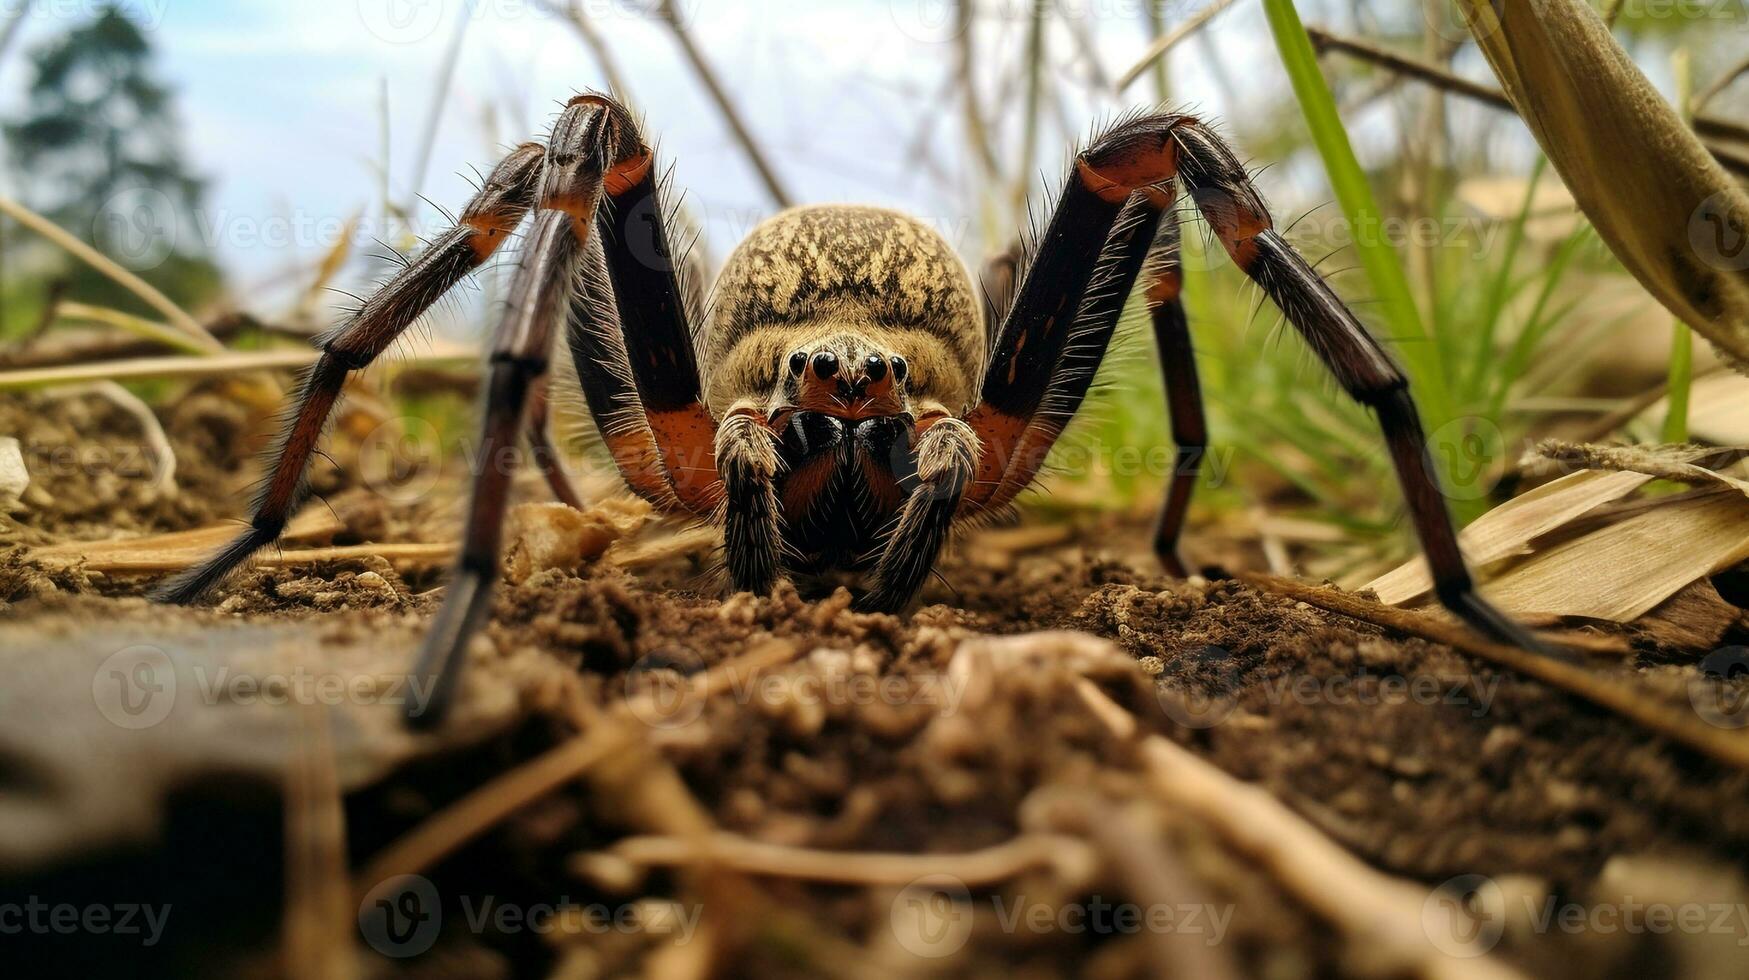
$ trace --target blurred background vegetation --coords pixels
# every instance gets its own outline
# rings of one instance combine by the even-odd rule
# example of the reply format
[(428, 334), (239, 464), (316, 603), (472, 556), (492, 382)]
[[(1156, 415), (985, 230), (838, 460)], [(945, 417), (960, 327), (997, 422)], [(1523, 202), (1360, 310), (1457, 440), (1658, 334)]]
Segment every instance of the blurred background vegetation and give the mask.
[[(184, 136), (203, 127), (179, 102), (181, 86), (212, 86), (210, 66), (181, 71), (179, 34), (236, 19), (236, 59), (275, 58), (273, 32), (246, 28), (242, 11), (180, 21), (151, 6), (93, 4), (75, 17), (45, 17), (34, 4), (0, 9), (4, 196), (87, 241), (239, 348), (300, 344), (363, 290), (461, 204), (466, 186), (427, 175), (489, 162), (567, 92), (518, 67), (530, 44), (564, 68), (566, 87), (615, 87), (641, 110), (671, 160), (711, 266), (757, 218), (786, 203), (847, 196), (903, 206), (937, 221), (973, 268), (1043, 217), (1072, 143), (1122, 110), (1165, 102), (1212, 116), (1254, 167), (1279, 221), (1410, 367), (1457, 516), (1471, 520), (1514, 489), (1514, 462), (1528, 441), (1546, 435), (1658, 437), (1682, 431), (1657, 404), (1672, 361), (1672, 322), (1598, 242), (1514, 115), (1475, 93), (1497, 86), (1449, 0), (921, 0), (815, 5), (545, 0), (425, 4), (440, 18), (427, 29), (371, 15), (369, 0), (316, 27), (341, 48), (356, 35), (384, 52), (378, 88), (291, 75), (284, 89), (308, 88), (310, 100), (263, 107), (262, 129), (202, 138), (203, 154), (190, 155)], [(1314, 573), (1343, 578), (1383, 567), (1410, 547), (1394, 479), (1371, 418), (1346, 397), (1187, 213), (1187, 297), (1215, 438), (1192, 526), (1286, 542)], [(1063, 465), (1038, 507), (1148, 511), (1158, 500), (1170, 443), (1157, 367), (1141, 316), (1130, 315), (1094, 403), (1057, 456)], [(1595, 0), (1638, 64), (1686, 112), (1724, 121), (1749, 119), (1749, 13), (1741, 0)], [(14, 220), (0, 218), (0, 327), (12, 365), (69, 326), (162, 319), (163, 308)], [(329, 181), (278, 189), (257, 214), (317, 213), (339, 232), (305, 236), (268, 261), (215, 227), (209, 192), (285, 176), (249, 170), (263, 133), (282, 130), (292, 159), (326, 158)], [(487, 327), (503, 263), (435, 320), (439, 333), (473, 339)], [(459, 439), (467, 402), (424, 393), (405, 402)], [(347, 128), (344, 150), (328, 147), (335, 99), (372, 124)], [(1334, 201), (1370, 195), (1379, 224), (1356, 229)], [(1328, 162), (1332, 139), (1352, 145), (1360, 168), (1345, 174)], [(1282, 10), (1296, 11), (1307, 32), (1284, 39)], [(1749, 160), (1749, 144), (1719, 138), (1720, 154)], [(1319, 56), (1296, 65), (1292, 39)], [(1704, 343), (1692, 371), (1711, 368)], [(239, 155), (210, 151), (232, 139)], [(659, 56), (679, 70), (647, 68)]]

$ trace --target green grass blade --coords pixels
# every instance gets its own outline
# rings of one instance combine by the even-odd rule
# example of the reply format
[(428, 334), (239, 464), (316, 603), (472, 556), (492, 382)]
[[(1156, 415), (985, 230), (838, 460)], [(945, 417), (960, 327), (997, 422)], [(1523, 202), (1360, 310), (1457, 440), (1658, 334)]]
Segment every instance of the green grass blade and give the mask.
[(1451, 417), (1451, 401), (1435, 344), (1425, 328), (1397, 253), (1380, 237), (1384, 218), (1342, 123), (1332, 95), (1320, 71), (1313, 46), (1291, 0), (1264, 0), (1264, 9), (1281, 58), (1336, 195), (1353, 232), (1351, 238), (1394, 337), (1401, 343), (1422, 410), (1433, 429)]

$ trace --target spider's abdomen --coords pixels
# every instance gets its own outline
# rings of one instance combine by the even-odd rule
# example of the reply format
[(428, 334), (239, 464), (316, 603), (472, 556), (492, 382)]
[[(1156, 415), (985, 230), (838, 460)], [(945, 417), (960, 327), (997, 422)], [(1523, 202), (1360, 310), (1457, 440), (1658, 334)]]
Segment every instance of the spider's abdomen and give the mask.
[(738, 398), (772, 388), (780, 364), (798, 337), (851, 330), (907, 358), (912, 368), (911, 391), (916, 398), (938, 402), (955, 413), (969, 406), (987, 353), (983, 324), (970, 275), (948, 242), (930, 226), (899, 212), (868, 206), (822, 205), (789, 209), (758, 225), (729, 257), (716, 282), (711, 299), (703, 368), (710, 407), (719, 412)]

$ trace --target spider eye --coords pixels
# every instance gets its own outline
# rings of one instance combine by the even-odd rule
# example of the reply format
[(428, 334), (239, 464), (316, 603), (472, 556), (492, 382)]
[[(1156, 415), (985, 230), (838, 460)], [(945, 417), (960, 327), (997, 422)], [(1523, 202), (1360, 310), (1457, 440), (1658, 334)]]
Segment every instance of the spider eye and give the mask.
[(797, 350), (789, 356), (788, 366), (791, 374), (799, 377), (805, 369), (808, 359), (806, 351)]
[(837, 373), (839, 363), (836, 354), (830, 351), (820, 351), (813, 356), (812, 361), (815, 374), (822, 379), (829, 379)]
[(871, 354), (866, 358), (864, 367), (867, 378), (872, 382), (879, 382), (887, 375), (887, 361), (878, 354)]
[(904, 358), (897, 355), (893, 355), (890, 360), (895, 382), (902, 382), (906, 379), (908, 372), (908, 365)]

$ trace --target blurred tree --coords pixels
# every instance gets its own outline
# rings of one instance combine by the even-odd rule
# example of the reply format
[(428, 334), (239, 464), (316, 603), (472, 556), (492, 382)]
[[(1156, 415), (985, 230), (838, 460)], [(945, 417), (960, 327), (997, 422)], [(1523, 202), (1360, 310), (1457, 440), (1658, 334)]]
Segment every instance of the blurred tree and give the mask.
[[(155, 77), (151, 44), (138, 25), (114, 5), (107, 5), (91, 20), (38, 47), (30, 56), (32, 74), (23, 115), (0, 124), (20, 194), (29, 205), (93, 244), (180, 303), (192, 304), (211, 296), (221, 284), (217, 268), (207, 256), (194, 222), (204, 183), (189, 171), (180, 148), (172, 91)], [(65, 272), (69, 297), (136, 310), (142, 309), (129, 292), (80, 263), (69, 263)]]

